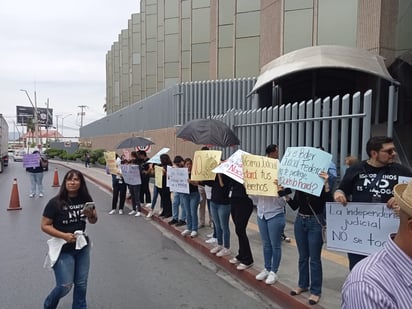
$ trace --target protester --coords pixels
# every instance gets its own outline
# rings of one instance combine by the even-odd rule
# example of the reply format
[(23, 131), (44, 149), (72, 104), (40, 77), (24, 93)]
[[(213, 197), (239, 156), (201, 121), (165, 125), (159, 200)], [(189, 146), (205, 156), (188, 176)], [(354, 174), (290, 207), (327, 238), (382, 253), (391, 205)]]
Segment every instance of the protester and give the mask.
[(381, 250), (371, 255), (360, 262), (355, 266), (347, 278), (343, 286), (342, 293), (342, 309), (369, 308), (380, 309), (395, 308), (400, 309), (407, 308), (411, 308), (412, 292), (411, 282), (412, 254), (412, 181), (407, 184), (399, 184), (395, 185), (394, 190), (395, 201), (394, 205), (400, 208), (399, 213), (400, 217), (398, 231), (396, 234), (391, 234)]
[(359, 161), (358, 157), (354, 156), (349, 156), (345, 157), (345, 166), (348, 168), (358, 163)]
[(115, 174), (111, 174), (112, 180), (112, 208), (110, 212), (109, 211), (109, 215), (115, 214), (116, 213), (117, 203), (119, 200), (119, 214), (122, 216), (125, 203), (126, 197), (127, 186), (122, 176), (121, 171), (121, 164), (126, 164), (126, 161), (121, 159), (117, 153), (116, 156), (116, 172)]
[(172, 166), (172, 162), (168, 154), (162, 154), (160, 157), (161, 165), (163, 170), (162, 183), (162, 188), (158, 188), (161, 199), (161, 204), (162, 212), (160, 213), (160, 217), (164, 218), (168, 218), (172, 216), (172, 210), (171, 195), (169, 187), (168, 188), (166, 184), (167, 174), (167, 166)]
[(185, 167), (188, 169), (189, 194), (182, 193), (180, 196), (184, 206), (185, 210), (187, 225), (186, 229), (181, 233), (183, 236), (190, 235), (190, 237), (197, 237), (198, 233), (198, 209), (200, 198), (198, 187), (198, 182), (190, 180), (192, 166), (193, 162), (190, 158), (186, 158), (184, 162)]
[(205, 182), (199, 182), (203, 184), (204, 184), (205, 192), (208, 211), (211, 217), (211, 227), (213, 228), (213, 232), (206, 235), (208, 238), (209, 239), (205, 240), (206, 243), (213, 244), (217, 242), (216, 230), (216, 226), (213, 222), (213, 216), (212, 218), (211, 213), (210, 202), (211, 204), (212, 187), (210, 186), (205, 184), (203, 183)]
[[(206, 214), (206, 207), (207, 201), (205, 189), (204, 185), (200, 181), (198, 184), (198, 188), (200, 196), (199, 209), (199, 216), (198, 214), (199, 222), (199, 228), (205, 227), (206, 223), (206, 218), (205, 220)], [(210, 226), (212, 221), (210, 211), (208, 213), (208, 225)], [(204, 145), (201, 149), (202, 151), (207, 150), (209, 150), (209, 147), (205, 146)], [(209, 205), (208, 208), (209, 210)]]
[(137, 152), (137, 156), (140, 168), (141, 176), (140, 198), (140, 203), (146, 207), (150, 207), (151, 205), (151, 195), (149, 185), (150, 179), (150, 175), (149, 171), (152, 164), (148, 163), (149, 159), (147, 155), (146, 151), (141, 150)]
[[(168, 224), (171, 225), (181, 226), (186, 225), (186, 210), (184, 206), (183, 200), (182, 193), (178, 192), (173, 192), (172, 211), (172, 220), (169, 221)], [(178, 155), (174, 157), (173, 163), (173, 167), (176, 168), (183, 168), (185, 164), (185, 161), (182, 156)], [(180, 213), (180, 218), (179, 216)]]
[(85, 152), (85, 166), (86, 168), (90, 167), (90, 160), (91, 160), (89, 152)]
[[(348, 168), (338, 188), (334, 194), (334, 200), (345, 206), (348, 201), (354, 202), (371, 203), (387, 203), (388, 208), (393, 208), (394, 200), (392, 193), (393, 187), (399, 182), (399, 176), (403, 176), (412, 177), (412, 172), (407, 168), (399, 164), (394, 162), (396, 155), (396, 150), (392, 138), (384, 136), (377, 136), (369, 139), (366, 146), (366, 149), (369, 159), (360, 162)], [(352, 253), (348, 253), (349, 265), (350, 270), (361, 260), (367, 256)]]
[(323, 211), (327, 201), (332, 201), (332, 197), (328, 181), (328, 172), (320, 172), (320, 177), (324, 179), (324, 185), (320, 197), (296, 190), (292, 200), (288, 194), (284, 197), (293, 210), (298, 210), (294, 226), (295, 237), (299, 256), (298, 263), (298, 270), (299, 274), (298, 287), (290, 292), (292, 296), (298, 295), (310, 289), (310, 295), (308, 300), (310, 305), (318, 304), (321, 295), (323, 276), (321, 258), (321, 252), (323, 243), (322, 232), (322, 228), (325, 224), (323, 215)]
[(37, 190), (39, 198), (44, 196), (43, 183), (43, 176), (44, 176), (43, 172), (44, 172), (43, 168), (41, 164), (41, 160), (40, 154), (38, 150), (34, 150), (32, 154), (38, 154), (39, 156), (39, 166), (35, 167), (29, 167), (25, 170), (29, 173), (30, 177), (30, 182), (31, 184), (29, 197), (31, 198), (35, 197), (36, 193), (36, 188)]
[[(132, 210), (127, 214), (131, 215), (133, 215), (136, 217), (140, 217), (141, 215), (140, 191), (141, 181), (137, 184), (133, 184), (127, 183), (127, 185), (131, 194), (132, 206)], [(131, 165), (139, 166), (139, 163), (137, 157), (137, 153), (136, 151), (132, 151), (130, 155), (130, 159), (128, 163)]]
[(235, 226), (235, 231), (237, 235), (239, 248), (238, 253), (235, 257), (228, 261), (233, 264), (237, 264), (236, 268), (239, 270), (244, 270), (252, 266), (254, 262), (252, 253), (249, 241), (246, 230), (249, 220), (253, 211), (253, 201), (249, 198), (243, 185), (236, 181), (232, 180), (231, 183), (231, 197), (230, 195), (231, 213), (232, 219)]
[(51, 255), (48, 255), (50, 264), (53, 268), (56, 281), (56, 286), (46, 298), (44, 304), (44, 309), (57, 308), (60, 299), (69, 293), (74, 285), (72, 308), (87, 308), (86, 296), (88, 276), (90, 263), (90, 239), (85, 235), (86, 223), (86, 218), (89, 223), (93, 224), (97, 222), (97, 215), (95, 207), (85, 208), (85, 202), (92, 202), (84, 177), (80, 171), (74, 170), (69, 170), (64, 177), (62, 185), (58, 194), (49, 201), (45, 207), (41, 222), (41, 228), (43, 232), (53, 237), (50, 241), (61, 244), (60, 251), (56, 261), (50, 259)]

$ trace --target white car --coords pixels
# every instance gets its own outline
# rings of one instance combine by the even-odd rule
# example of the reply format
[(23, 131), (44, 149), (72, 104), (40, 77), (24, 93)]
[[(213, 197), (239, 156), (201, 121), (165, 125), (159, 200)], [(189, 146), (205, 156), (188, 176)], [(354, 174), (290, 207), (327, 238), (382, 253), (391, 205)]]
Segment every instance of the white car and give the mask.
[(18, 149), (20, 150), (15, 150), (14, 157), (13, 155), (13, 160), (14, 162), (19, 161), (23, 161), (23, 157), (26, 153), (26, 151), (24, 150)]

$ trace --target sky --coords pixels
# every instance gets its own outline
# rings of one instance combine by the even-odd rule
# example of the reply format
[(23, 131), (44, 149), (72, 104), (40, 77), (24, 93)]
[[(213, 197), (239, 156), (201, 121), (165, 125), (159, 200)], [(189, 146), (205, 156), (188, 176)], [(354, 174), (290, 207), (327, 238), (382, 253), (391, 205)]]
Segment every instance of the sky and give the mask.
[[(29, 99), (21, 89), (26, 89), (34, 105), (36, 96), (37, 107), (46, 108), (46, 103), (49, 99), (49, 108), (53, 108), (53, 115), (60, 115), (58, 123), (60, 134), (63, 121), (63, 136), (79, 136), (81, 105), (88, 106), (84, 109), (83, 126), (105, 116), (103, 108), (106, 92), (105, 57), (113, 42), (117, 41), (121, 30), (127, 28), (131, 14), (139, 12), (140, 0), (73, 0), (67, 1), (45, 0), (0, 1), (0, 112), (7, 120), (10, 132), (15, 131), (16, 113), (16, 106), (31, 106)], [(17, 130), (21, 132), (26, 130), (18, 125)], [(56, 126), (56, 117), (53, 117), (53, 125)]]

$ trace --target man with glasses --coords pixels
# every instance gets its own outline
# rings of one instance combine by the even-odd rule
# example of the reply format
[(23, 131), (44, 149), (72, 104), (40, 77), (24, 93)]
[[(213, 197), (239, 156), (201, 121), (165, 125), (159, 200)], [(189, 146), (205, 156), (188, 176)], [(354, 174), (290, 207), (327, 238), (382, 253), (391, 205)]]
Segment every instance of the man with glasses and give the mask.
[[(345, 206), (348, 201), (353, 202), (386, 203), (389, 208), (393, 208), (395, 203), (392, 192), (394, 187), (399, 181), (399, 176), (412, 177), (412, 172), (407, 168), (394, 161), (396, 154), (394, 143), (392, 138), (384, 136), (377, 136), (369, 139), (366, 146), (366, 149), (369, 159), (360, 162), (348, 168), (340, 183), (338, 188), (334, 194), (334, 200)], [(367, 257), (363, 255), (348, 253), (350, 271), (360, 260)]]

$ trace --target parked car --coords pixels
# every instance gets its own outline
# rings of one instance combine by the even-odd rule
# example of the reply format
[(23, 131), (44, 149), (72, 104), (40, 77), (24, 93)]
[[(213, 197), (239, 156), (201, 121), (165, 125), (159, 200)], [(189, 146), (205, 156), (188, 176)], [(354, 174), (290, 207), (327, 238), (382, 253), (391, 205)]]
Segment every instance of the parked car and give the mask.
[(16, 150), (14, 154), (13, 159), (14, 162), (19, 161), (23, 161), (23, 157), (26, 153), (26, 151), (24, 150), (18, 149), (20, 150)]
[(12, 160), (14, 158), (15, 150), (13, 149), (8, 149), (8, 154), (9, 160)]

